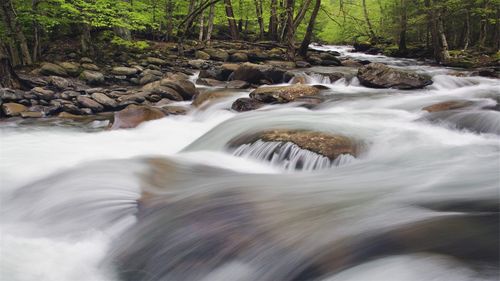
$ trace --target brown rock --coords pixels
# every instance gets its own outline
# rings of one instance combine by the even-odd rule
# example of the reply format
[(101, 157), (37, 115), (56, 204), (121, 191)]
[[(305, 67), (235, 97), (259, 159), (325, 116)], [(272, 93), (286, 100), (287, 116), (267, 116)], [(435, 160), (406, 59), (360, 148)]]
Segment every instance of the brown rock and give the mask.
[(358, 156), (360, 148), (357, 142), (345, 136), (315, 131), (301, 130), (294, 130), (278, 129), (265, 131), (254, 134), (238, 137), (230, 141), (230, 147), (237, 147), (244, 144), (254, 143), (255, 141), (260, 140), (268, 142), (290, 142), (295, 144), (301, 148), (311, 151), (329, 158), (331, 160), (335, 160), (339, 155), (348, 154), (354, 156)]
[(287, 86), (261, 87), (257, 89), (250, 93), (250, 97), (259, 101), (267, 103), (285, 103), (293, 101), (298, 97), (309, 96), (313, 96), (319, 94), (320, 90), (314, 86), (298, 84)]
[(115, 112), (114, 119), (111, 129), (130, 128), (135, 128), (140, 124), (146, 121), (154, 120), (162, 118), (166, 115), (160, 109), (148, 106), (138, 105), (129, 105), (124, 109), (118, 112)]
[(91, 109), (94, 113), (100, 112), (104, 110), (104, 109), (103, 105), (88, 97), (83, 96), (79, 96), (78, 95), (77, 100), (80, 106)]
[(118, 103), (113, 99), (102, 93), (96, 92), (91, 95), (92, 98), (100, 104), (109, 109), (115, 109), (118, 105)]
[(425, 75), (405, 71), (390, 67), (380, 63), (371, 63), (362, 67), (358, 71), (357, 76), (361, 84), (367, 87), (378, 88), (394, 88), (403, 90), (416, 89), (422, 88), (433, 83), (431, 79)]
[(195, 98), (192, 103), (192, 105), (198, 107), (205, 103), (219, 99), (233, 96), (235, 94), (234, 91), (226, 90), (214, 90), (216, 91), (205, 92), (198, 94)]
[(184, 100), (191, 100), (194, 95), (198, 93), (194, 84), (188, 80), (181, 80), (173, 78), (167, 77), (169, 78), (165, 78), (160, 81), (160, 85), (163, 86), (168, 87), (173, 89), (182, 96)]
[(239, 80), (231, 80), (233, 81), (228, 82), (225, 87), (231, 89), (246, 89), (250, 87), (250, 85), (248, 82)]
[(20, 115), (22, 118), (39, 118), (43, 117), (43, 113), (41, 112), (31, 112), (27, 111), (25, 112), (21, 112)]
[(255, 110), (265, 105), (265, 104), (257, 100), (249, 98), (239, 98), (232, 104), (231, 109), (236, 111), (239, 112), (243, 112), (248, 111)]
[(17, 103), (5, 103), (1, 106), (4, 114), (9, 117), (18, 116), (23, 112), (27, 111), (29, 109), (25, 106)]
[(459, 109), (467, 107), (473, 105), (473, 101), (463, 100), (452, 100), (443, 102), (431, 105), (423, 108), (421, 109), (430, 112), (436, 112), (450, 110)]

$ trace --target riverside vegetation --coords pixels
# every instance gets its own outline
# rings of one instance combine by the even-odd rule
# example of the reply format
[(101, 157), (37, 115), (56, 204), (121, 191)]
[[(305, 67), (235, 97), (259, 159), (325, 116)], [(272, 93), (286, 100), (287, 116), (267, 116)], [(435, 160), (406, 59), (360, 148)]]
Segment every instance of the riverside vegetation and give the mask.
[(0, 8), (0, 276), (6, 280), (201, 281), (355, 281), (373, 280), (396, 281), (495, 281), (500, 273), (499, 221), (500, 147), (499, 0), (31, 0), (2, 0)]

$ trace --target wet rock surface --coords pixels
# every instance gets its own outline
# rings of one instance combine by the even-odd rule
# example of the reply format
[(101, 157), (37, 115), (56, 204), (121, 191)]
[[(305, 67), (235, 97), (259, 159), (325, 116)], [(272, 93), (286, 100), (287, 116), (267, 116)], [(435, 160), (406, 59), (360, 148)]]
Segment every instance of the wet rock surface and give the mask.
[(358, 156), (360, 152), (360, 144), (356, 141), (346, 136), (321, 132), (304, 130), (297, 130), (275, 129), (242, 136), (235, 138), (228, 143), (228, 147), (235, 148), (245, 144), (253, 143), (259, 140), (266, 142), (290, 142), (304, 149), (311, 151), (329, 158), (331, 161), (342, 155), (347, 154), (354, 156)]
[(418, 89), (423, 88), (433, 83), (430, 77), (420, 74), (405, 71), (388, 66), (381, 63), (371, 63), (359, 69), (357, 76), (361, 84), (368, 87), (377, 88), (394, 88), (403, 90)]
[(285, 86), (281, 86), (261, 87), (257, 89), (250, 93), (250, 97), (256, 100), (266, 103), (285, 103), (293, 101), (299, 97), (308, 96), (312, 96), (316, 95), (320, 93), (320, 89), (316, 87), (308, 85), (296, 84), (295, 85)]

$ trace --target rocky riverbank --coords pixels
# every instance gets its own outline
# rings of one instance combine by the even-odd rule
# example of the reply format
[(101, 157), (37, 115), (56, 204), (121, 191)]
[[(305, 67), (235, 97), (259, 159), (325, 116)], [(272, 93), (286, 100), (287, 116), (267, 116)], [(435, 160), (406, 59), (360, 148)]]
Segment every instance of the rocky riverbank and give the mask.
[[(267, 104), (275, 104), (299, 101), (313, 105), (322, 102), (321, 93), (325, 86), (307, 85), (304, 77), (298, 74), (297, 68), (309, 74), (316, 74), (308, 69), (313, 66), (337, 67), (334, 70), (354, 69), (361, 84), (367, 87), (378, 88), (395, 88), (403, 90), (423, 88), (433, 83), (430, 77), (363, 60), (352, 60), (334, 51), (310, 50), (308, 57), (291, 62), (286, 60), (285, 50), (270, 43), (254, 44), (218, 42), (209, 47), (194, 47), (186, 49), (183, 56), (179, 56), (175, 46), (169, 45), (140, 53), (117, 53), (97, 62), (87, 57), (79, 57), (73, 53), (55, 58), (50, 62), (44, 62), (34, 69), (23, 69), (18, 72), (25, 89), (0, 89), (0, 101), (2, 118), (40, 118), (49, 117), (77, 119), (87, 116), (111, 119), (111, 129), (136, 127), (142, 121), (160, 118), (164, 116), (182, 114), (211, 100), (230, 96), (235, 89), (250, 89), (249, 97), (237, 99), (231, 108), (236, 111), (245, 111), (257, 109)], [(345, 71), (332, 71), (326, 75), (331, 82), (344, 78), (349, 78)], [(192, 101), (191, 106), (178, 106), (176, 102)], [(289, 83), (288, 85), (268, 86)], [(196, 80), (192, 78), (198, 73)], [(106, 113), (120, 112), (116, 114)]]

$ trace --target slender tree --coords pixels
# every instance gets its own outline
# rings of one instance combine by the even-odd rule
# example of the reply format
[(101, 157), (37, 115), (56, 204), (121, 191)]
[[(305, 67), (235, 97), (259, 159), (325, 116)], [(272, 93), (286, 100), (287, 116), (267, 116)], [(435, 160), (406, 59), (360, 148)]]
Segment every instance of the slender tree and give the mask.
[(19, 63), (23, 65), (32, 65), (32, 58), (29, 50), (28, 45), (26, 38), (18, 21), (14, 8), (13, 4), (11, 0), (2, 0), (0, 4), (0, 14), (2, 17), (4, 25), (8, 33), (9, 38), (13, 41), (11, 45), (11, 49), (18, 49), (21, 55), (19, 58)]
[(374, 31), (369, 17), (367, 8), (366, 4), (366, 0), (362, 0), (363, 13), (369, 33), (371, 41), (374, 42), (376, 42), (377, 41), (377, 37)]
[(263, 10), (263, 5), (262, 0), (254, 0), (255, 5), (256, 9), (256, 13), (257, 19), (259, 26), (259, 38), (262, 40), (264, 37), (264, 28), (263, 13), (262, 8)]
[(303, 57), (306, 57), (309, 46), (311, 43), (314, 27), (316, 22), (316, 18), (318, 14), (319, 10), (321, 6), (321, 0), (316, 0), (315, 3), (307, 28), (305, 35), (300, 47), (299, 51), (299, 55)]
[(234, 41), (239, 39), (239, 34), (238, 29), (235, 18), (232, 5), (231, 0), (224, 0), (225, 8), (226, 15), (228, 20), (228, 24), (230, 32), (231, 37)]
[(273, 40), (277, 40), (278, 38), (278, 18), (277, 7), (278, 3), (277, 0), (271, 0), (270, 5), (270, 10), (269, 29), (268, 33), (269, 35), (269, 39)]

